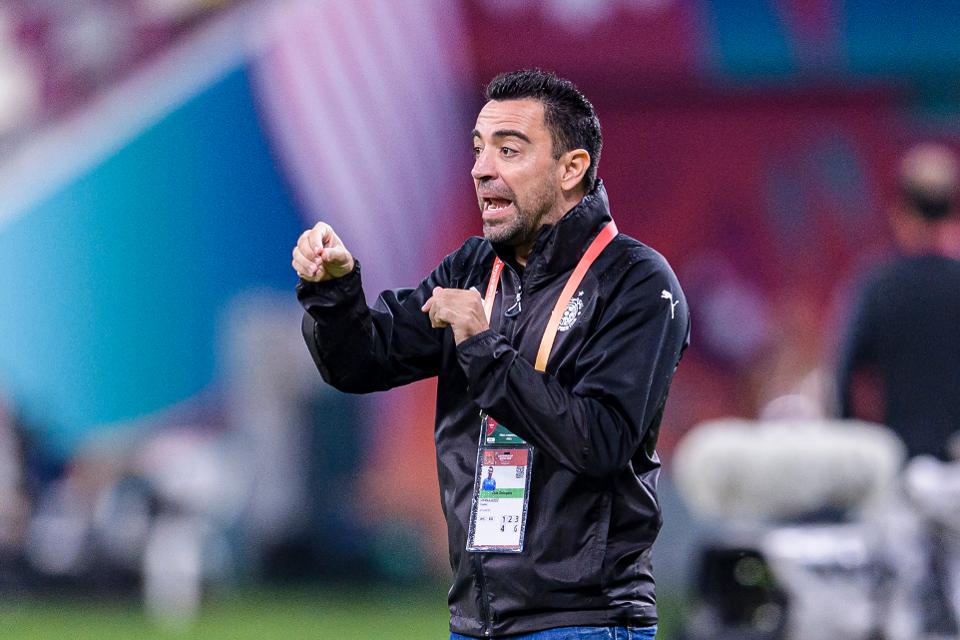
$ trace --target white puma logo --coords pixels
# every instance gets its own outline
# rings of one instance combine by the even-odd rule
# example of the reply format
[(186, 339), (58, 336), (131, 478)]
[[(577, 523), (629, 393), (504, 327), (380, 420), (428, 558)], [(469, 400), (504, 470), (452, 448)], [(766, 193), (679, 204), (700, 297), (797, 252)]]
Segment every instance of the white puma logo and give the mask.
[(666, 299), (670, 301), (670, 305), (671, 319), (675, 319), (675, 315), (674, 311), (675, 307), (681, 301), (673, 301), (673, 296), (671, 292), (667, 290), (662, 290), (661, 295), (661, 299)]

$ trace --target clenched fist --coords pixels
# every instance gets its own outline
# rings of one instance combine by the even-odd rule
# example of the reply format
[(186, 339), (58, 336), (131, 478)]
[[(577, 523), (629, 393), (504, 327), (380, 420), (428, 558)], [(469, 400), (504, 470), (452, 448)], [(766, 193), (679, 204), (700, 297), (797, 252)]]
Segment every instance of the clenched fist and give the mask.
[(436, 328), (452, 327), (455, 343), (459, 344), (464, 340), (486, 330), (489, 326), (484, 312), (482, 300), (479, 293), (475, 290), (465, 290), (437, 287), (432, 292), (432, 297), (426, 301), (421, 310), (428, 313), (432, 326)]
[(354, 269), (354, 259), (330, 225), (319, 221), (313, 228), (304, 232), (300, 237), (293, 251), (292, 267), (304, 281), (319, 282), (338, 278), (348, 274)]

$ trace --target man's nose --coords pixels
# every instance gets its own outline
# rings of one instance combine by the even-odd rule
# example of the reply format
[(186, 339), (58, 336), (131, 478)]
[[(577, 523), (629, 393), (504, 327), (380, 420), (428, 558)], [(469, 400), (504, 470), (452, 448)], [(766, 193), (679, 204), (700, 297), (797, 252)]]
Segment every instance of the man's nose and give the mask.
[(482, 150), (476, 156), (473, 168), (471, 172), (473, 179), (477, 181), (494, 178), (496, 174), (494, 163), (486, 150)]

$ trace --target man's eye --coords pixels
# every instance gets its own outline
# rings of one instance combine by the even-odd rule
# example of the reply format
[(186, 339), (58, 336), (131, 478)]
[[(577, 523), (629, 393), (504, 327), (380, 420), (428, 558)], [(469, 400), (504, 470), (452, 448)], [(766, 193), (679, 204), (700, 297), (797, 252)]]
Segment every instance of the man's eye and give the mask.
[(508, 157), (513, 155), (517, 153), (517, 151), (508, 147), (502, 147), (500, 150), (501, 154)]
[(478, 146), (474, 146), (473, 149), (473, 153), (474, 157), (480, 156), (479, 155), (482, 149)]

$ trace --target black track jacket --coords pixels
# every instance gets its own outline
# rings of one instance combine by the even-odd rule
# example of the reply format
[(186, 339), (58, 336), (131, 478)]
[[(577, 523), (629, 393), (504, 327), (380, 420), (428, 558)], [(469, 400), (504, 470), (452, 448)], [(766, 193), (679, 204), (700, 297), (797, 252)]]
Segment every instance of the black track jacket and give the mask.
[[(364, 394), (438, 375), (435, 441), (443, 512), (447, 522), (453, 582), (448, 598), (453, 632), (484, 638), (563, 626), (652, 625), (657, 621), (650, 551), (662, 523), (656, 488), (660, 465), (655, 446), (669, 385), (689, 336), (688, 306), (675, 276), (665, 259), (652, 249), (622, 233), (611, 242), (588, 271), (568, 309), (566, 329), (558, 333), (545, 374), (535, 370), (533, 365), (548, 318), (572, 270), (599, 230), (611, 219), (605, 189), (598, 186), (558, 222), (541, 230), (525, 270), (514, 261), (511, 249), (474, 237), (449, 256), (416, 288), (384, 291), (372, 309), (365, 304), (359, 266), (345, 277), (321, 283), (299, 283), (298, 296), (306, 311), (302, 332), (324, 380), (342, 391)], [(472, 553), (465, 551), (480, 434), (481, 409), (535, 447), (525, 545), (521, 554)], [(485, 291), (495, 252), (506, 262), (492, 315), (491, 328), (456, 345), (450, 329), (432, 329), (427, 315), (419, 310), (436, 286)]]

